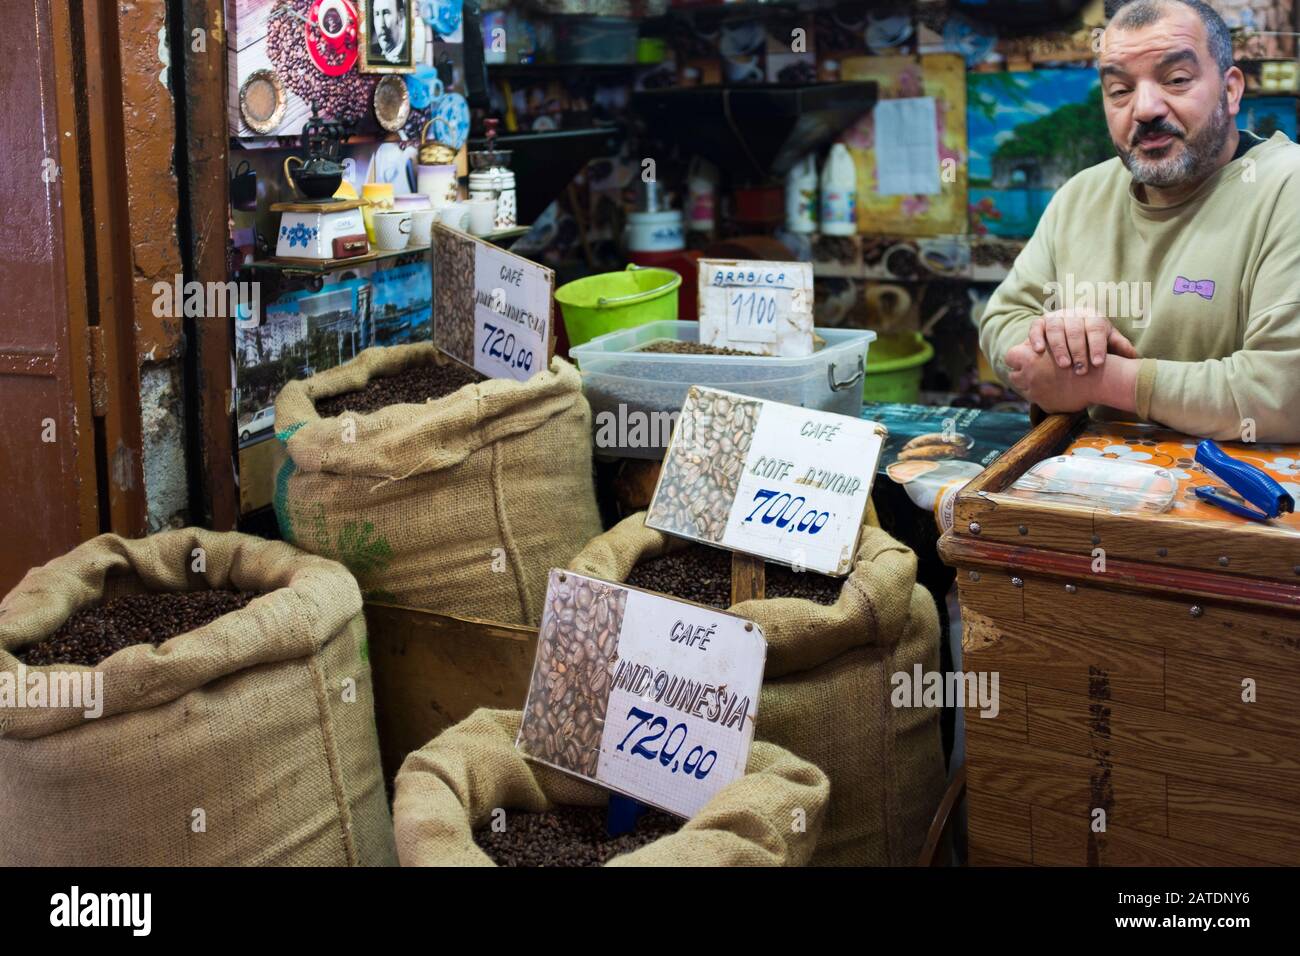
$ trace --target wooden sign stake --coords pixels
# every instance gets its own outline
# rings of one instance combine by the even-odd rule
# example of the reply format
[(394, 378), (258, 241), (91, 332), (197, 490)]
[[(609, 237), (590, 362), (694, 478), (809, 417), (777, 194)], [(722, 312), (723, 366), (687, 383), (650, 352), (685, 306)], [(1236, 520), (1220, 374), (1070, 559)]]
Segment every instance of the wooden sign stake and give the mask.
[(745, 600), (762, 599), (765, 595), (765, 559), (733, 551), (731, 581), (731, 601), (733, 605)]

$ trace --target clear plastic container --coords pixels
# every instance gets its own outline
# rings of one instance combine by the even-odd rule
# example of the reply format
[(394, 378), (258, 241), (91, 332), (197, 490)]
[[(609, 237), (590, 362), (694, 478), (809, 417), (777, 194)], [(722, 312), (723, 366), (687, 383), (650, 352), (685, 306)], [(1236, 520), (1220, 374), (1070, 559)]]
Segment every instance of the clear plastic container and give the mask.
[(599, 336), (569, 351), (582, 374), (585, 393), (591, 405), (597, 454), (661, 460), (670, 432), (691, 385), (708, 386), (755, 397), (857, 417), (862, 410), (862, 381), (869, 344), (877, 335), (869, 330), (816, 328), (825, 345), (807, 357), (736, 356), (638, 351), (653, 342), (668, 340), (699, 342), (698, 321), (661, 320)]

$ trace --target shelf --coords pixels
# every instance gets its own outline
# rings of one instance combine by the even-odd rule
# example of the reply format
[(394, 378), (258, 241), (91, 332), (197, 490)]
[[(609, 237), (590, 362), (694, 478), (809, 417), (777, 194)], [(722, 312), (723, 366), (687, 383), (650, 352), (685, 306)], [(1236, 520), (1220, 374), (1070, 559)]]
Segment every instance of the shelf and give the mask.
[[(247, 151), (268, 150), (302, 150), (301, 134), (287, 135), (230, 136), (231, 148)], [(386, 142), (405, 142), (397, 132), (380, 132), (373, 134), (353, 134), (339, 141), (341, 146), (368, 145), (376, 145)]]
[(489, 75), (515, 75), (542, 78), (570, 78), (575, 71), (603, 73), (623, 73), (662, 65), (658, 63), (634, 63), (591, 64), (585, 63), (542, 63), (524, 64), (514, 63), (486, 64)]
[[(407, 258), (414, 260), (426, 255), (430, 250), (430, 246), (409, 246), (399, 250), (382, 250), (355, 257), (343, 259), (316, 260), (289, 259), (273, 257), (240, 265), (236, 271), (250, 270), (275, 272), (287, 276), (319, 276), (363, 265)], [(522, 225), (495, 231), (479, 238), (493, 244), (507, 244), (531, 231), (532, 225)]]
[(322, 275), (367, 264), (399, 259), (403, 257), (418, 257), (428, 253), (430, 246), (407, 247), (399, 250), (385, 250), (372, 252), (362, 256), (340, 259), (318, 260), (290, 259), (273, 257), (244, 264), (238, 267), (242, 270), (272, 271), (287, 275)]
[(497, 244), (512, 241), (525, 235), (532, 229), (532, 225), (521, 225), (514, 227), (495, 231), (481, 238), (490, 243)]
[(878, 91), (875, 82), (839, 82), (791, 86), (769, 84), (685, 87), (634, 92), (631, 107), (645, 119), (652, 134), (680, 146), (687, 153), (699, 153), (719, 167), (759, 182), (783, 176), (801, 156), (817, 151), (872, 108)]

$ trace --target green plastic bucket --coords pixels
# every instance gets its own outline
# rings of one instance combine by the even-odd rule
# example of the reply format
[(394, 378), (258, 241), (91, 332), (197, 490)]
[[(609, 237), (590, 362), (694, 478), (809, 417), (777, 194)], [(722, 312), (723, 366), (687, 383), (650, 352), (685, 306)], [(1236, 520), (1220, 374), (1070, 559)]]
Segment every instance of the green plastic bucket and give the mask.
[(863, 388), (863, 401), (916, 404), (919, 395), (923, 366), (934, 356), (934, 349), (919, 332), (880, 334), (869, 349)]
[(597, 336), (612, 331), (639, 326), (651, 321), (676, 319), (678, 311), (678, 290), (682, 281), (681, 275), (671, 270), (653, 267), (642, 267), (631, 264), (625, 271), (598, 274), (567, 283), (555, 291), (555, 298), (560, 304), (570, 346), (582, 345)]

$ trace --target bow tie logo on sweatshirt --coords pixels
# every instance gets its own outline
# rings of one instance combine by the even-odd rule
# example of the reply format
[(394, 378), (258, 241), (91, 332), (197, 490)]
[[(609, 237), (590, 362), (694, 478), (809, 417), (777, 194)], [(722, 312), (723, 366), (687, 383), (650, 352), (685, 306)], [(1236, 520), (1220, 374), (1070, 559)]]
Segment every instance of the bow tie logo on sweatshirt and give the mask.
[(1213, 280), (1190, 280), (1179, 275), (1175, 280), (1172, 293), (1179, 295), (1186, 293), (1194, 293), (1207, 300), (1212, 300), (1215, 289), (1215, 284)]

